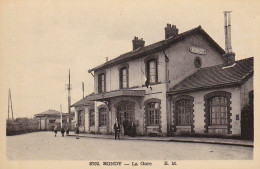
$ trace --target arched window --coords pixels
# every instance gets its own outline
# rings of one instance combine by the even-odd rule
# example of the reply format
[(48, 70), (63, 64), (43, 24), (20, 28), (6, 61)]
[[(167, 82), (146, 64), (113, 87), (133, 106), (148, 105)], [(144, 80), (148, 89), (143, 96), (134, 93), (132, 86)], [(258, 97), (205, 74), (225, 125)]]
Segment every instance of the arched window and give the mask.
[(119, 103), (115, 104), (117, 112), (116, 114), (117, 120), (121, 125), (125, 119), (127, 118), (131, 121), (134, 121), (135, 120), (134, 115), (134, 111), (135, 103), (131, 101), (127, 101), (123, 100), (125, 101), (120, 101)]
[(106, 126), (107, 125), (108, 117), (108, 113), (106, 108), (105, 107), (101, 107), (100, 109), (99, 107), (99, 126)]
[(226, 127), (226, 128), (222, 130), (228, 134), (232, 134), (231, 128), (232, 128), (231, 122), (232, 120), (231, 119), (232, 113), (230, 112), (231, 108), (231, 93), (224, 91), (215, 91), (205, 95), (204, 97), (205, 105), (204, 103), (205, 109), (205, 116), (204, 114), (205, 120), (204, 118), (205, 123), (204, 128), (205, 126), (205, 133), (213, 132), (214, 131), (215, 133), (215, 128), (218, 128), (219, 126)]
[(188, 128), (186, 127), (190, 126), (190, 131), (193, 132), (194, 132), (194, 97), (189, 95), (180, 95), (173, 98), (172, 99), (172, 111), (173, 111), (172, 115), (173, 131), (178, 131), (178, 129), (182, 129), (182, 127)]
[(156, 99), (150, 99), (145, 102), (145, 108), (147, 119), (147, 125), (149, 126), (156, 125), (160, 125), (160, 102), (161, 104), (160, 100)]
[(84, 126), (85, 124), (85, 112), (83, 110), (79, 110), (78, 113), (78, 122), (79, 126)]
[(192, 121), (191, 118), (192, 120), (192, 111), (193, 113), (191, 101), (187, 99), (184, 99), (176, 101), (176, 125), (179, 126), (190, 126)]
[(95, 124), (95, 116), (94, 109), (90, 109), (89, 112), (89, 124), (90, 126), (94, 126)]
[(227, 125), (227, 98), (223, 96), (218, 96), (210, 98), (209, 102), (210, 120), (210, 125)]

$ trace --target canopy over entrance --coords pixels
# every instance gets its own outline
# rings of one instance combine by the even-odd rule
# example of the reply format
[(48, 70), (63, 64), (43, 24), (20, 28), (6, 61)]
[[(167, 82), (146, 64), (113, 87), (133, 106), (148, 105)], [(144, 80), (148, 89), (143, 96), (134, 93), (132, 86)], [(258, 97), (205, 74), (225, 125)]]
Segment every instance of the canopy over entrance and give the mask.
[(115, 90), (117, 91), (105, 92), (107, 93), (93, 94), (88, 96), (88, 100), (95, 101), (105, 101), (115, 97), (123, 97), (121, 96), (128, 97), (144, 97), (145, 95), (145, 90)]

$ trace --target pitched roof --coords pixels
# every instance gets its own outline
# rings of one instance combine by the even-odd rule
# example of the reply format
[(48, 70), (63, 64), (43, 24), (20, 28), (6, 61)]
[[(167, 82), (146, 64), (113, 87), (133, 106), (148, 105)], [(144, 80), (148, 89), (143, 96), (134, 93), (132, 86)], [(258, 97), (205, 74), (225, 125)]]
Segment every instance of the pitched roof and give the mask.
[(172, 94), (176, 93), (189, 91), (196, 90), (211, 88), (225, 86), (229, 86), (233, 85), (242, 84), (247, 78), (252, 76), (253, 74), (253, 57), (245, 59), (236, 61), (233, 65), (224, 67), (224, 64), (209, 67), (203, 68), (200, 69), (180, 82), (178, 84), (171, 88), (168, 94)]
[(163, 40), (141, 48), (139, 48), (133, 51), (128, 52), (117, 57), (105, 63), (94, 68), (88, 70), (89, 73), (96, 70), (103, 69), (116, 64), (120, 64), (121, 62), (125, 62), (130, 60), (135, 59), (148, 54), (167, 48), (171, 45), (184, 39), (187, 37), (196, 33), (200, 33), (203, 36), (222, 54), (224, 54), (225, 51), (205, 32), (201, 27), (202, 26), (199, 26), (195, 28), (177, 35), (178, 36), (176, 36)]
[[(60, 115), (61, 112), (54, 110), (50, 109), (41, 113), (35, 114), (35, 116), (39, 116), (52, 115)], [(62, 113), (63, 115), (67, 115), (69, 113)]]
[(95, 93), (91, 93), (91, 94), (78, 101), (72, 105), (70, 106), (72, 107), (87, 106), (89, 106), (94, 105), (94, 101), (92, 101), (88, 100), (88, 96), (92, 95)]

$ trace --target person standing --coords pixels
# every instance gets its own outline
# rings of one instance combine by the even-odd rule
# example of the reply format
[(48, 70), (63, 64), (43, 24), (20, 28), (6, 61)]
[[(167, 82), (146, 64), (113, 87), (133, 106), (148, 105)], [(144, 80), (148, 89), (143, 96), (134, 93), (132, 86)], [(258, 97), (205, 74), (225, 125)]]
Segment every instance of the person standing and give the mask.
[(129, 136), (134, 137), (136, 136), (136, 127), (133, 121), (132, 121), (129, 128), (129, 133), (130, 131)]
[(114, 125), (115, 137), (115, 141), (117, 137), (120, 141), (120, 125), (116, 119), (116, 121)]
[(79, 139), (79, 125), (77, 123), (75, 130), (76, 135), (76, 139)]
[(66, 132), (67, 137), (69, 134), (69, 127), (67, 125)]
[(63, 137), (64, 137), (65, 130), (63, 126), (61, 129), (62, 138)]
[(125, 118), (123, 122), (124, 134), (124, 135), (128, 135), (129, 122), (128, 118)]
[(54, 127), (55, 138), (56, 137), (58, 130), (58, 126), (56, 124)]

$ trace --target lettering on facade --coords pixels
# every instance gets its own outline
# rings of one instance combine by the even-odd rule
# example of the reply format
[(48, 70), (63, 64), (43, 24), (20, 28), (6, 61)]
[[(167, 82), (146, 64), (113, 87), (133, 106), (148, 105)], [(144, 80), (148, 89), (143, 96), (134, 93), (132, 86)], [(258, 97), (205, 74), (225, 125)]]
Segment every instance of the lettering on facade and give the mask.
[(206, 50), (200, 47), (194, 46), (190, 46), (189, 51), (190, 49), (190, 52), (195, 54), (206, 55)]

